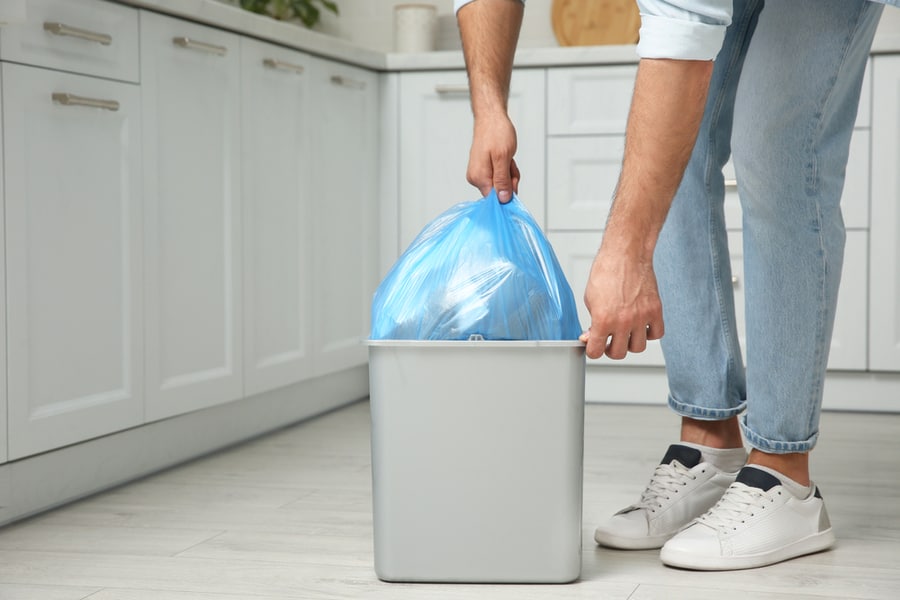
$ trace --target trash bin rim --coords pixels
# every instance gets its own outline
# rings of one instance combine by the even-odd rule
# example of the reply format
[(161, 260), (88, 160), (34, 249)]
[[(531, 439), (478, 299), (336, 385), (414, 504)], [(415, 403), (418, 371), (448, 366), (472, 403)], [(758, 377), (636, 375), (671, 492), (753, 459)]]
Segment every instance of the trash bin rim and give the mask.
[(495, 348), (499, 347), (510, 348), (521, 347), (525, 348), (542, 347), (585, 347), (585, 343), (578, 340), (449, 340), (377, 340), (367, 339), (362, 342), (369, 347), (488, 347)]

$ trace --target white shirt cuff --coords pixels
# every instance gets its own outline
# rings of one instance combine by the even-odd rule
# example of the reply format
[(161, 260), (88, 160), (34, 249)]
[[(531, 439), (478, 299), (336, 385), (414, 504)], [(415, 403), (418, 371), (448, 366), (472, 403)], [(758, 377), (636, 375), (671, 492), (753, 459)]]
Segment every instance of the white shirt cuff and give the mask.
[(642, 58), (689, 60), (714, 60), (722, 46), (727, 26), (723, 24), (713, 24), (642, 14), (641, 19), (640, 38), (637, 48), (637, 54)]
[[(461, 7), (475, 0), (454, 0), (454, 13), (458, 11)], [(520, 0), (524, 5), (525, 1), (526, 0)]]

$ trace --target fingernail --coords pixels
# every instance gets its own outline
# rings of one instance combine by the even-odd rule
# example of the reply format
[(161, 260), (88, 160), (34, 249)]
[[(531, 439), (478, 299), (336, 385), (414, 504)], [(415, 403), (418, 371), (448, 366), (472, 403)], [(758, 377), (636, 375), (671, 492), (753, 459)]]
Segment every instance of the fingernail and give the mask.
[(508, 202), (510, 201), (511, 197), (511, 193), (508, 191), (504, 190), (499, 192), (498, 195), (499, 200), (503, 203)]

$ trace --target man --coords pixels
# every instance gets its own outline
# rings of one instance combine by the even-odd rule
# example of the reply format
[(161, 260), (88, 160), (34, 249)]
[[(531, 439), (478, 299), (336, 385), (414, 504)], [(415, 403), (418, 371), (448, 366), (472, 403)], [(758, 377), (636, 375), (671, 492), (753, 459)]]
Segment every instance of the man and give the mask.
[[(839, 203), (863, 74), (882, 4), (861, 0), (638, 0), (642, 15), (638, 71), (627, 129), (623, 166), (612, 207), (584, 296), (592, 321), (584, 336), (587, 356), (617, 359), (645, 350), (647, 340), (662, 339), (670, 390), (668, 404), (681, 418), (681, 441), (670, 446), (640, 499), (597, 528), (595, 538), (602, 545), (624, 549), (661, 548), (661, 561), (672, 566), (705, 570), (759, 567), (829, 548), (835, 541), (821, 494), (809, 477), (809, 454), (817, 440), (823, 386), (843, 255), (844, 232)], [(455, 0), (469, 77), (475, 126), (467, 177), (485, 195), (493, 186), (505, 202), (518, 185), (515, 130), (506, 113), (510, 72), (525, 0)], [(733, 152), (743, 211), (747, 340), (746, 370), (737, 339), (723, 209), (724, 187), (722, 167)]]

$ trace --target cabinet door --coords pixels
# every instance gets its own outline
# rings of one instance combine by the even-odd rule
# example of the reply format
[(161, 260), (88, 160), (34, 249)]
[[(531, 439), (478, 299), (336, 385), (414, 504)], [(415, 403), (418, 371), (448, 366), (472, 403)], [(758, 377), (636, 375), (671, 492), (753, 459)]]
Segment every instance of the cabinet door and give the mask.
[[(404, 250), (424, 226), (451, 206), (460, 202), (479, 198), (480, 194), (465, 178), (472, 138), (473, 120), (468, 92), (466, 73), (462, 71), (403, 73), (400, 77), (400, 185), (400, 249)], [(519, 197), (541, 226), (545, 226), (545, 187), (544, 70), (524, 70), (513, 71), (509, 100), (509, 114), (517, 130), (517, 152), (515, 158), (522, 175), (519, 190)]]
[(311, 85), (315, 95), (313, 106), (315, 162), (313, 206), (313, 251), (314, 369), (316, 374), (323, 374), (367, 363), (367, 350), (361, 342), (368, 337), (372, 295), (377, 284), (378, 244), (377, 196), (378, 79), (372, 72), (316, 58), (311, 64)]
[[(8, 344), (9, 459), (14, 459), (140, 424), (143, 418), (142, 371), (141, 280), (142, 249), (141, 240), (140, 98), (137, 86), (6, 63), (2, 65), (5, 172)], [(66, 98), (51, 99), (54, 93), (71, 94), (68, 105)]]
[(245, 38), (241, 40), (242, 162), (244, 273), (244, 395), (250, 395), (299, 381), (311, 373), (311, 254), (312, 250), (310, 212), (311, 203), (309, 130), (310, 112), (307, 55)]
[(900, 371), (900, 265), (900, 170), (900, 60), (900, 56), (876, 56), (873, 60), (872, 162), (869, 303), (869, 370)]
[(147, 384), (147, 418), (153, 420), (236, 399), (242, 395), (241, 366), (241, 292), (239, 98), (239, 38), (235, 35), (146, 12), (141, 13), (141, 50), (145, 187)]
[[(7, 374), (6, 343), (1, 343), (0, 348), (0, 464), (7, 462), (7, 385), (6, 378)], [(6, 269), (5, 250), (5, 226), (4, 211), (0, 209), (0, 285), (4, 290), (6, 280), (5, 273)], [(4, 294), (0, 294), (0, 340), (6, 340), (6, 300)], [(4, 206), (4, 188), (2, 184), (4, 177), (3, 144), (0, 144), (0, 206)], [(2, 73), (0, 73), (0, 117), (3, 114), (3, 103), (2, 98), (3, 94)], [(4, 140), (2, 118), (0, 118), (0, 140)]]

